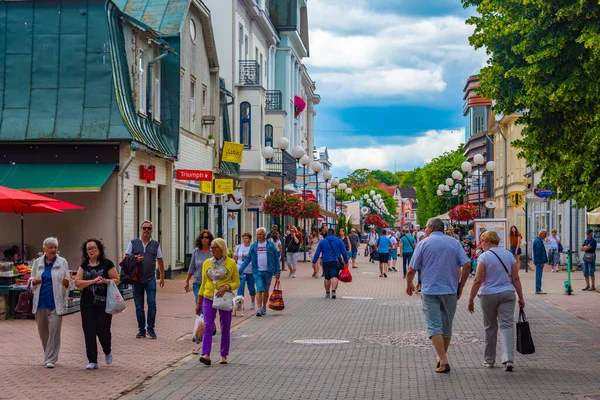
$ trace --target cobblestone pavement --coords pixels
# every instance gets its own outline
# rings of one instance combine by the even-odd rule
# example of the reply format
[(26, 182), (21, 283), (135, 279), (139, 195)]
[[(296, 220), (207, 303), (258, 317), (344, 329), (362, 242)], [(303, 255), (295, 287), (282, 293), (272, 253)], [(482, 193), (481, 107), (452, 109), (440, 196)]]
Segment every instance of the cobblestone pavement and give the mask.
[[(460, 300), (454, 326), (455, 334), (449, 355), (452, 373), (439, 375), (434, 373), (435, 355), (428, 341), (419, 296), (408, 297), (404, 293), (405, 283), (400, 273), (389, 273), (389, 279), (378, 278), (375, 265), (361, 260), (359, 269), (354, 269), (354, 283), (341, 285), (337, 300), (325, 299), (321, 280), (310, 279), (307, 267), (294, 282), (284, 277), (283, 286), (286, 308), (282, 313), (271, 312), (264, 318), (253, 317), (234, 328), (230, 364), (204, 367), (196, 358), (177, 368), (139, 393), (127, 395), (126, 399), (208, 399), (212, 398), (279, 399), (373, 399), (377, 398), (428, 399), (504, 399), (508, 398), (551, 399), (592, 398), (600, 393), (599, 371), (600, 339), (597, 329), (580, 315), (575, 302), (600, 305), (600, 294), (580, 292), (570, 297), (562, 295), (562, 283), (567, 273), (545, 274), (544, 289), (549, 292), (548, 296), (533, 295), (534, 273), (523, 274), (527, 312), (536, 345), (536, 354), (524, 356), (517, 353), (514, 373), (503, 372), (500, 368), (488, 369), (481, 367), (483, 351), (483, 331), (480, 309), (472, 316), (466, 311), (466, 299)], [(340, 344), (298, 344), (293, 341), (314, 339), (341, 340)], [(218, 338), (214, 338), (213, 360), (218, 359)]]
[[(286, 308), (282, 313), (269, 312), (265, 318), (257, 318), (247, 311), (244, 318), (234, 317), (233, 339), (229, 365), (202, 366), (191, 353), (197, 346), (190, 341), (193, 322), (193, 296), (183, 293), (181, 280), (167, 281), (165, 288), (158, 291), (157, 341), (135, 339), (136, 327), (133, 301), (129, 299), (126, 312), (113, 318), (113, 343), (114, 363), (94, 371), (83, 370), (87, 363), (79, 313), (63, 317), (62, 346), (57, 369), (49, 370), (42, 366), (42, 352), (34, 321), (0, 321), (0, 399), (80, 399), (82, 391), (90, 398), (106, 399), (223, 398), (269, 399), (400, 398), (523, 398), (563, 399), (600, 394), (598, 377), (600, 293), (581, 292), (581, 271), (573, 274), (574, 296), (565, 296), (561, 287), (567, 272), (544, 275), (545, 296), (533, 296), (534, 273), (522, 274), (527, 297), (527, 308), (538, 352), (530, 356), (517, 355), (515, 373), (504, 373), (498, 368), (487, 370), (480, 367), (483, 350), (481, 314), (468, 315), (464, 298), (460, 301), (455, 324), (454, 346), (449, 353), (453, 372), (443, 376), (433, 373), (434, 354), (427, 340), (419, 297), (406, 297), (401, 273), (390, 273), (388, 279), (378, 278), (376, 265), (361, 259), (352, 284), (341, 284), (336, 300), (324, 300), (322, 279), (312, 279), (309, 264), (301, 263), (297, 280), (281, 274)], [(349, 343), (321, 345), (291, 343), (298, 339), (341, 339)], [(218, 335), (213, 348), (213, 359), (218, 360)]]

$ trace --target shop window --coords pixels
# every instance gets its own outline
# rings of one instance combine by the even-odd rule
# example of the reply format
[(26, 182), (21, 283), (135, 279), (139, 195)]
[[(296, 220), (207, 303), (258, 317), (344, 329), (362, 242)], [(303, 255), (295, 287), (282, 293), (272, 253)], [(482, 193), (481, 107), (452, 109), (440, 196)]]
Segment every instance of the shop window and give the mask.
[(266, 147), (268, 146), (273, 147), (273, 126), (269, 124), (268, 124), (266, 125), (265, 126), (265, 141), (264, 146)]
[(244, 102), (240, 104), (240, 143), (244, 144), (245, 148), (251, 148), (251, 106), (249, 102)]

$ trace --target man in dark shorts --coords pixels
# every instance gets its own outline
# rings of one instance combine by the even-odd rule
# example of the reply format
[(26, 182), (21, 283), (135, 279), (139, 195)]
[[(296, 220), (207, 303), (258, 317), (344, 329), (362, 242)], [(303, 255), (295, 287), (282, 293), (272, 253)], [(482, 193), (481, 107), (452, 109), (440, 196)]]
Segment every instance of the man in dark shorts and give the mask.
[(316, 263), (320, 256), (322, 256), (322, 267), (325, 280), (324, 281), (324, 285), (326, 292), (326, 298), (330, 298), (335, 299), (338, 282), (339, 267), (337, 262), (337, 258), (341, 257), (346, 265), (348, 262), (348, 254), (345, 246), (341, 239), (335, 236), (335, 231), (329, 228), (327, 237), (320, 241), (318, 245), (312, 260), (313, 268), (316, 268)]

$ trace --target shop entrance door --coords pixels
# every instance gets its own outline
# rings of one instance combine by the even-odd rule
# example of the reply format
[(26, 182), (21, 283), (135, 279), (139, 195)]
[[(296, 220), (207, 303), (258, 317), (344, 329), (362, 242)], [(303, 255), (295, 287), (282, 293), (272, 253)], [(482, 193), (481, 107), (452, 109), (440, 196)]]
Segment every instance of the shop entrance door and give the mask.
[(191, 259), (192, 253), (195, 247), (195, 240), (198, 234), (204, 229), (208, 229), (208, 204), (204, 203), (185, 203), (185, 225), (184, 229), (185, 233), (185, 264), (184, 268), (188, 267)]
[(221, 205), (214, 205), (214, 216), (215, 226), (213, 234), (215, 238), (223, 238), (223, 206)]
[(230, 210), (227, 214), (227, 228), (228, 238), (227, 243), (229, 248), (234, 249), (236, 245), (241, 244), (241, 214), (240, 210)]

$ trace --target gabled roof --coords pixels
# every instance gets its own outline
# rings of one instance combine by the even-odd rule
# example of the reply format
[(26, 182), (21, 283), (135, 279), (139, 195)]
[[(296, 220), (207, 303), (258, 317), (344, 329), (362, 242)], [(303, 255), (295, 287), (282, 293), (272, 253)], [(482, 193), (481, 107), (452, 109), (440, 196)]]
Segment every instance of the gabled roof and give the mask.
[(381, 183), (377, 186), (380, 188), (384, 190), (388, 193), (393, 196), (396, 188), (398, 186), (389, 186), (383, 183)]
[(415, 200), (416, 200), (416, 191), (414, 187), (399, 187), (402, 198), (409, 198)]
[(147, 25), (164, 36), (173, 36), (179, 34), (183, 25), (190, 0), (114, 0), (114, 2), (122, 12), (138, 20)]

